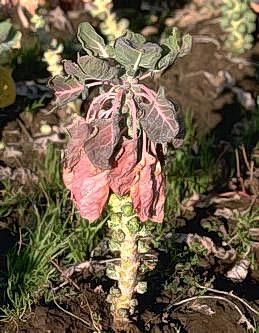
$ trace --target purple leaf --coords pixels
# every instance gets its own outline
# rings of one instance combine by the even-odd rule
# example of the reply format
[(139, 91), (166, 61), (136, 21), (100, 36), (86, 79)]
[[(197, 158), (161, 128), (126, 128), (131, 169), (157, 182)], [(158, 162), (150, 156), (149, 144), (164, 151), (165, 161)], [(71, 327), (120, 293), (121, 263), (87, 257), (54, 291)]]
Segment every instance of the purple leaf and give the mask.
[(65, 152), (64, 163), (64, 167), (67, 168), (71, 169), (72, 168), (79, 162), (80, 158), (83, 148), (84, 142), (89, 138), (90, 134), (90, 127), (83, 117), (78, 116), (74, 119), (72, 124), (69, 130), (70, 136)]
[(62, 75), (56, 75), (50, 82), (50, 86), (54, 89), (56, 97), (56, 104), (59, 106), (65, 105), (67, 103), (77, 98), (83, 92), (85, 88), (83, 84), (80, 83), (77, 79), (73, 77), (69, 78), (61, 76)]
[(67, 74), (71, 76), (75, 76), (80, 82), (84, 82), (86, 78), (84, 73), (78, 65), (70, 60), (65, 60), (63, 63), (64, 69)]
[(119, 134), (120, 132), (118, 123), (119, 121), (117, 117), (107, 119), (102, 119), (96, 120), (90, 123), (90, 125), (92, 128), (92, 133), (96, 132), (96, 135), (92, 134), (92, 138), (85, 142), (84, 148), (87, 155), (93, 164), (101, 169), (109, 169), (111, 168), (110, 164), (110, 160), (112, 156), (115, 147), (119, 140), (120, 136)]
[(140, 122), (144, 130), (152, 141), (158, 143), (168, 143), (173, 141), (179, 133), (180, 127), (177, 119), (178, 117), (173, 103), (165, 97), (164, 90), (163, 88), (160, 88), (157, 94), (157, 96), (144, 94), (144, 98), (149, 101), (148, 103), (138, 102), (139, 109), (141, 110)]

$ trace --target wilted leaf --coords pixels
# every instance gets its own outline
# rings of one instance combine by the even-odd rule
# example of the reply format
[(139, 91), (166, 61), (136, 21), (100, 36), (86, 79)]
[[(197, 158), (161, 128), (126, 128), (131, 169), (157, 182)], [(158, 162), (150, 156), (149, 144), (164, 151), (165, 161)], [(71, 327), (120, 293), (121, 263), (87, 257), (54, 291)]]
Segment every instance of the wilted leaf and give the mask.
[(90, 134), (90, 129), (89, 125), (85, 120), (83, 117), (78, 117), (73, 120), (73, 124), (69, 130), (70, 136), (65, 152), (64, 163), (65, 168), (72, 168), (78, 163), (80, 159), (81, 153), (84, 147), (84, 142), (89, 138)]
[(100, 56), (105, 58), (109, 57), (108, 56), (106, 49), (105, 43), (102, 37), (96, 33), (95, 29), (88, 22), (84, 22), (79, 24), (77, 36), (84, 50), (89, 53), (96, 56)]
[(64, 184), (67, 189), (71, 190), (73, 181), (74, 174), (72, 169), (64, 167), (63, 170), (63, 171), (62, 175)]
[(3, 108), (8, 106), (14, 103), (15, 101), (16, 96), (16, 92), (15, 83), (11, 75), (12, 71), (11, 69), (4, 67), (0, 67), (0, 108)]
[(136, 176), (133, 184), (131, 187), (130, 192), (134, 208), (139, 217), (141, 221), (145, 221), (149, 219), (155, 222), (163, 222), (164, 214), (164, 204), (165, 200), (164, 187), (164, 180), (161, 173), (160, 166), (157, 162), (156, 158), (151, 155), (147, 153), (144, 157), (139, 163), (135, 169)]
[(85, 78), (88, 80), (110, 80), (118, 76), (118, 68), (114, 67), (112, 67), (108, 61), (108, 60), (101, 59), (91, 56), (83, 56), (78, 58), (78, 63), (80, 67), (85, 74)]
[(227, 270), (226, 277), (228, 278), (234, 282), (239, 283), (243, 282), (246, 278), (248, 274), (248, 269), (249, 271), (250, 264), (249, 260), (245, 259), (242, 259), (236, 263), (228, 272)]
[(115, 147), (119, 140), (119, 130), (118, 119), (109, 118), (111, 119), (100, 119), (94, 121), (90, 124), (92, 128), (92, 132), (96, 132), (96, 135), (87, 141), (84, 146), (86, 152), (89, 158), (93, 164), (101, 169), (111, 169), (111, 158)]
[(136, 144), (133, 140), (129, 140), (125, 139), (122, 145), (121, 151), (119, 153), (119, 157), (115, 164), (111, 170), (110, 175), (110, 186), (113, 192), (118, 195), (122, 196), (130, 192), (130, 186), (132, 185), (135, 174), (133, 172), (137, 162), (137, 149)]
[(85, 89), (84, 85), (74, 78), (75, 77), (67, 78), (60, 75), (59, 75), (55, 77), (50, 81), (50, 87), (54, 89), (56, 97), (56, 104), (59, 106), (65, 105), (67, 103), (77, 98), (82, 93), (86, 90)]
[(7, 19), (6, 21), (0, 22), (0, 54), (3, 52), (8, 51), (13, 48), (18, 48), (20, 47), (20, 43), (21, 37), (22, 35), (20, 31), (15, 31), (15, 30), (12, 25)]
[(162, 223), (164, 218), (164, 214), (165, 194), (165, 180), (161, 169), (161, 165), (159, 161), (156, 162), (156, 163), (153, 181), (153, 192), (154, 190), (153, 197), (153, 207), (152, 216), (149, 218), (154, 221)]
[(175, 108), (173, 103), (165, 97), (164, 89), (160, 88), (157, 94), (157, 98), (151, 103), (138, 103), (143, 113), (142, 117), (140, 119), (140, 123), (150, 139), (154, 142), (159, 143), (173, 142), (179, 132), (180, 129)]
[(102, 171), (94, 167), (86, 155), (84, 154), (79, 162), (73, 170), (73, 179), (68, 179), (68, 184), (70, 181), (70, 188), (72, 193), (74, 202), (79, 210), (82, 217), (87, 219), (91, 222), (97, 219), (101, 216), (102, 212), (108, 198), (109, 193), (108, 174), (109, 171)]

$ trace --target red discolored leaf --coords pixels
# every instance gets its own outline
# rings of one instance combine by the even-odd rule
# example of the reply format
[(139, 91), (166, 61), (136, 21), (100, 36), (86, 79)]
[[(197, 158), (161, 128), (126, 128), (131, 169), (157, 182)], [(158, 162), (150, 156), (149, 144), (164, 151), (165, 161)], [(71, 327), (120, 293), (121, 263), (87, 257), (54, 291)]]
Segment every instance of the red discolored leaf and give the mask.
[(79, 162), (81, 153), (82, 151), (84, 142), (89, 138), (90, 134), (90, 129), (89, 125), (85, 120), (83, 117), (77, 116), (73, 121), (73, 122), (69, 130), (70, 136), (65, 153), (64, 162), (64, 166), (67, 168), (71, 168), (73, 167)]
[(78, 163), (73, 170), (73, 177), (72, 184), (69, 185), (70, 178), (66, 176), (68, 180), (68, 184), (71, 190), (74, 202), (79, 210), (82, 217), (87, 219), (91, 222), (99, 218), (100, 217), (109, 195), (109, 190), (108, 175), (109, 171), (102, 171), (94, 166), (85, 154), (84, 154)]
[[(164, 192), (164, 180), (162, 176), (161, 171), (160, 165), (156, 158), (151, 155), (147, 153), (146, 154), (136, 167), (135, 172), (135, 179), (134, 183), (131, 187), (131, 196), (134, 208), (139, 217), (141, 221), (145, 221), (149, 219), (155, 222), (163, 222), (164, 214), (164, 201), (165, 197)], [(160, 173), (158, 172), (160, 167)]]
[(80, 94), (84, 92), (85, 88), (85, 86), (79, 82), (76, 78), (72, 77), (71, 78), (67, 77), (64, 77), (60, 75), (56, 75), (50, 82), (50, 86), (54, 89), (56, 97), (56, 103), (59, 107), (60, 106), (64, 105), (80, 96)]
[(94, 134), (96, 131), (96, 135), (94, 136), (85, 143), (84, 148), (87, 155), (93, 164), (99, 168), (104, 170), (111, 168), (111, 162), (110, 160), (113, 153), (115, 147), (119, 140), (119, 127), (117, 118), (112, 118), (108, 119), (99, 119), (92, 122), (91, 121), (92, 131)]
[(74, 175), (72, 170), (68, 168), (65, 168), (64, 166), (63, 171), (63, 181), (65, 185), (65, 187), (69, 189), (70, 191), (72, 187), (73, 179)]
[(119, 153), (119, 157), (115, 164), (110, 173), (110, 186), (113, 192), (118, 195), (122, 196), (128, 193), (135, 177), (134, 168), (137, 162), (137, 145), (133, 140), (129, 140), (125, 139), (122, 145), (121, 151)]
[(164, 218), (164, 214), (165, 194), (165, 180), (161, 169), (161, 165), (159, 161), (157, 161), (154, 176), (153, 191), (154, 189), (153, 206), (153, 210), (151, 220), (162, 223)]

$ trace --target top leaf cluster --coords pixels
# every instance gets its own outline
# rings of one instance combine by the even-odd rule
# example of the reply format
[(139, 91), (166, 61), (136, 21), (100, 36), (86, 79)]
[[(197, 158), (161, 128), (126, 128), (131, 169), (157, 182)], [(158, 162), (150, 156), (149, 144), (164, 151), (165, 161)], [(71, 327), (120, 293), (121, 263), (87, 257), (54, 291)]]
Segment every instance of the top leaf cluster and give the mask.
[(139, 68), (150, 70), (164, 70), (174, 62), (177, 57), (181, 57), (189, 53), (192, 42), (190, 34), (183, 35), (182, 46), (179, 45), (177, 35), (177, 29), (174, 28), (171, 35), (163, 40), (161, 45), (149, 42), (146, 42), (145, 37), (139, 34), (128, 31), (125, 35), (118, 38), (112, 44), (106, 45), (102, 37), (98, 35), (92, 26), (87, 22), (80, 24), (78, 30), (78, 38), (81, 43), (84, 50), (89, 54), (97, 57), (106, 58), (113, 58), (121, 65), (122, 65), (127, 73), (128, 74), (133, 76)]

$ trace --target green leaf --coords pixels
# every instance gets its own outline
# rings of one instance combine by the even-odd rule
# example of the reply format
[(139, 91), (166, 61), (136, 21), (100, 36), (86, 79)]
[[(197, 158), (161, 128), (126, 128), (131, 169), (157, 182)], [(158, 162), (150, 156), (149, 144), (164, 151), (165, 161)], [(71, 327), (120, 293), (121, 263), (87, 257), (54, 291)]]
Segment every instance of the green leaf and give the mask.
[(82, 70), (85, 74), (85, 75), (86, 80), (110, 80), (117, 77), (119, 72), (118, 68), (114, 67), (116, 66), (111, 66), (111, 65), (108, 60), (97, 58), (93, 56), (83, 56), (78, 58), (78, 64)]
[(107, 53), (105, 44), (104, 40), (101, 36), (97, 34), (94, 28), (87, 22), (84, 22), (79, 24), (77, 36), (82, 46), (85, 51), (92, 55), (99, 56), (106, 58), (108, 57), (108, 53)]
[(115, 56), (116, 61), (123, 65), (126, 69), (133, 68), (135, 63), (137, 62), (141, 54), (141, 51), (133, 47), (132, 43), (124, 37), (120, 37), (116, 40), (114, 48)]
[(142, 54), (139, 66), (142, 67), (149, 69), (153, 69), (155, 68), (158, 61), (161, 57), (162, 52), (162, 48), (158, 45), (153, 43), (146, 43), (145, 45), (144, 43), (143, 49), (144, 53)]
[(18, 48), (20, 47), (20, 43), (21, 37), (22, 35), (20, 31), (15, 31), (15, 30), (12, 25), (7, 19), (6, 21), (0, 22), (0, 54), (3, 52), (8, 51), (13, 48)]
[(142, 35), (131, 32), (127, 32), (126, 35), (117, 39), (114, 46), (115, 58), (117, 61), (127, 68), (133, 68), (136, 64), (138, 68), (141, 67), (150, 69), (154, 69), (158, 60), (160, 59), (162, 53), (162, 49), (159, 45), (149, 42), (145, 44), (145, 39)]
[(119, 70), (117, 67), (111, 65), (108, 60), (106, 60), (86, 55), (88, 56), (83, 56), (78, 58), (78, 64), (75, 63), (69, 60), (64, 60), (64, 69), (67, 74), (71, 76), (75, 76), (80, 82), (85, 83), (86, 80), (110, 80), (118, 76)]
[(185, 34), (182, 39), (182, 45), (180, 51), (180, 53), (179, 57), (182, 57), (186, 55), (191, 51), (192, 45), (192, 36), (189, 34)]
[(124, 37), (131, 42), (131, 43), (133, 47), (138, 49), (142, 47), (146, 41), (145, 37), (143, 35), (136, 33), (135, 33), (131, 31), (127, 31)]
[(182, 42), (181, 47), (178, 42), (178, 37), (177, 28), (173, 28), (171, 35), (166, 38), (162, 41), (162, 46), (169, 51), (164, 57), (162, 57), (158, 63), (158, 69), (163, 70), (167, 68), (169, 66), (173, 64), (178, 57), (180, 58), (184, 56), (190, 52), (192, 45), (192, 38), (190, 34), (185, 34), (182, 39)]

